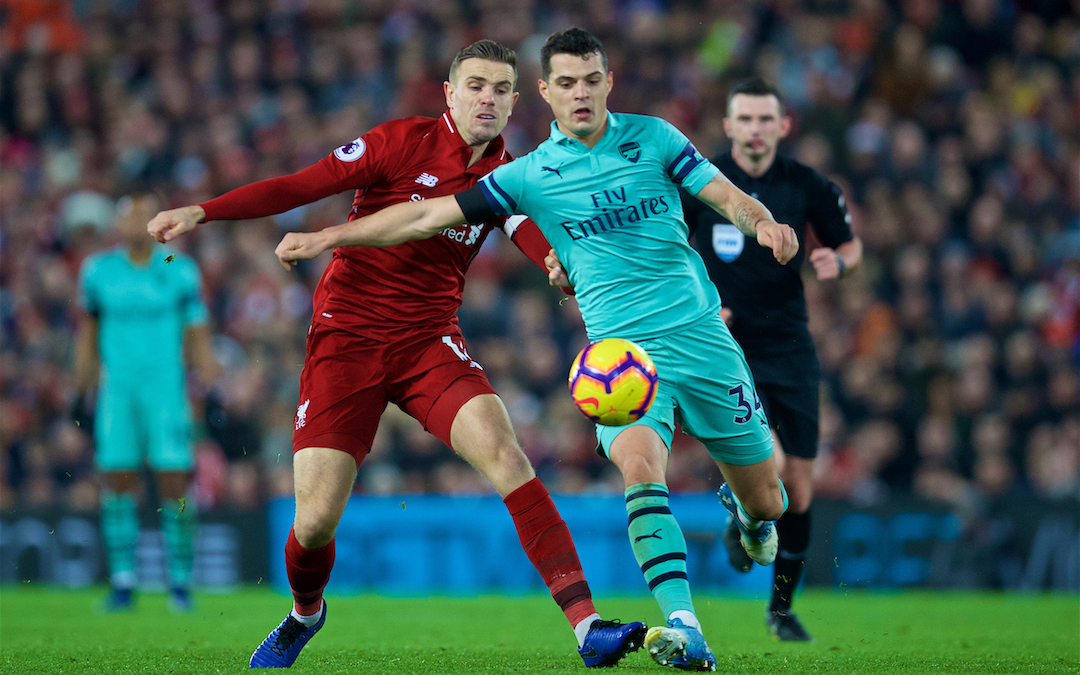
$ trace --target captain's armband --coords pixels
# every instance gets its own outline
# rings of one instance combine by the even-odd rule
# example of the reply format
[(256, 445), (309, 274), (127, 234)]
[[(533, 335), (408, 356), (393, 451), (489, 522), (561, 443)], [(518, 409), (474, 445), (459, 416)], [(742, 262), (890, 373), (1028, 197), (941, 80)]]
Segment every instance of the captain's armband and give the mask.
[(497, 218), (501, 215), (493, 210), (487, 200), (480, 185), (478, 184), (468, 190), (456, 194), (455, 198), (462, 213), (469, 224), (480, 224)]

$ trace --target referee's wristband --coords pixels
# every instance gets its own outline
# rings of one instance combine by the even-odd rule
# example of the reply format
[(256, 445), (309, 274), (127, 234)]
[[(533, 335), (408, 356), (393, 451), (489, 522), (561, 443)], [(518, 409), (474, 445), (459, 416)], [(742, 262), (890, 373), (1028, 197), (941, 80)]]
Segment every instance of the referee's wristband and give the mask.
[(847, 271), (847, 266), (842, 257), (838, 253), (834, 252), (835, 257), (839, 268), (838, 278), (844, 277)]

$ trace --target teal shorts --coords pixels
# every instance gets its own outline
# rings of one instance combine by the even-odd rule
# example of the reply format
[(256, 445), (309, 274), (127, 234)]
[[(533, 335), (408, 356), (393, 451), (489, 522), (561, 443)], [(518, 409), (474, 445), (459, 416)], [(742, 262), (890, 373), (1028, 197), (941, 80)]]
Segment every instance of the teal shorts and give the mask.
[(191, 442), (192, 430), (190, 406), (183, 386), (165, 386), (155, 382), (106, 383), (104, 377), (98, 392), (94, 431), (96, 467), (103, 472), (138, 471), (146, 461), (154, 472), (189, 471), (194, 467), (194, 455)]
[(733, 465), (750, 465), (766, 460), (773, 452), (773, 444), (767, 419), (756, 393), (754, 381), (741, 349), (722, 320), (718, 316), (679, 332), (653, 339), (634, 341), (646, 350), (656, 365), (660, 383), (656, 399), (644, 417), (629, 425), (618, 427), (597, 425), (598, 452), (606, 457), (612, 441), (624, 430), (636, 425), (644, 425), (654, 429), (670, 450), (676, 421), (684, 432), (702, 442), (715, 460)]

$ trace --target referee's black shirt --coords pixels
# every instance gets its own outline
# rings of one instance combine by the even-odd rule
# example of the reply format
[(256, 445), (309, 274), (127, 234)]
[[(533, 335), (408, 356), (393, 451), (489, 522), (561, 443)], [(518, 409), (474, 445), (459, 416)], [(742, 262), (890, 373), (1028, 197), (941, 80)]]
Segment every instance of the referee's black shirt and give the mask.
[(702, 256), (712, 281), (716, 284), (724, 306), (732, 310), (731, 331), (750, 361), (765, 361), (776, 367), (776, 373), (754, 371), (756, 378), (763, 381), (795, 379), (782, 357), (810, 357), (816, 370), (816, 357), (807, 325), (807, 313), (800, 268), (806, 256), (806, 225), (810, 225), (823, 245), (834, 248), (853, 239), (848, 212), (840, 188), (810, 168), (791, 159), (778, 155), (769, 170), (756, 179), (740, 169), (728, 152), (714, 161), (726, 177), (741, 189), (763, 203), (778, 222), (790, 225), (798, 236), (799, 252), (786, 266), (775, 261), (771, 250), (746, 237), (726, 219), (696, 198), (683, 192), (683, 205), (694, 246)]

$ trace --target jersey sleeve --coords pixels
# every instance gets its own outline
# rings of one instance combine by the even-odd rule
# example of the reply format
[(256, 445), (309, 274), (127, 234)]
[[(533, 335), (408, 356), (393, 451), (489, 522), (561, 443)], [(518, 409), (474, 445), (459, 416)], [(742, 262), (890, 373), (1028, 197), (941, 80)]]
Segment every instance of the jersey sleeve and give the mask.
[(94, 281), (95, 277), (94, 271), (97, 266), (97, 257), (89, 257), (84, 262), (79, 271), (78, 285), (77, 290), (77, 298), (79, 306), (91, 315), (97, 318), (100, 313), (100, 306), (96, 294)]
[(202, 296), (202, 283), (201, 274), (195, 262), (189, 258), (184, 257), (177, 261), (181, 263), (177, 268), (181, 278), (181, 313), (185, 325), (203, 325), (209, 322), (209, 312)]
[(837, 185), (811, 169), (810, 188), (811, 186), (808, 213), (811, 228), (825, 247), (834, 248), (853, 239), (854, 235), (851, 229), (851, 220), (842, 191)]
[(492, 211), (501, 215), (510, 215), (523, 213), (522, 204), (525, 191), (524, 171), (526, 162), (518, 159), (498, 167), (483, 178), (477, 184)]
[(696, 194), (719, 172), (718, 168), (702, 156), (685, 135), (675, 127), (666, 121), (657, 119), (658, 124), (654, 142), (658, 145), (669, 176), (673, 183), (683, 188), (692, 195)]
[(352, 141), (341, 146), (315, 164), (292, 174), (256, 182), (236, 189), (201, 204), (206, 214), (205, 220), (236, 220), (264, 217), (281, 213), (343, 191), (361, 189), (384, 180), (390, 167), (401, 156), (393, 126), (388, 123), (378, 127)]

